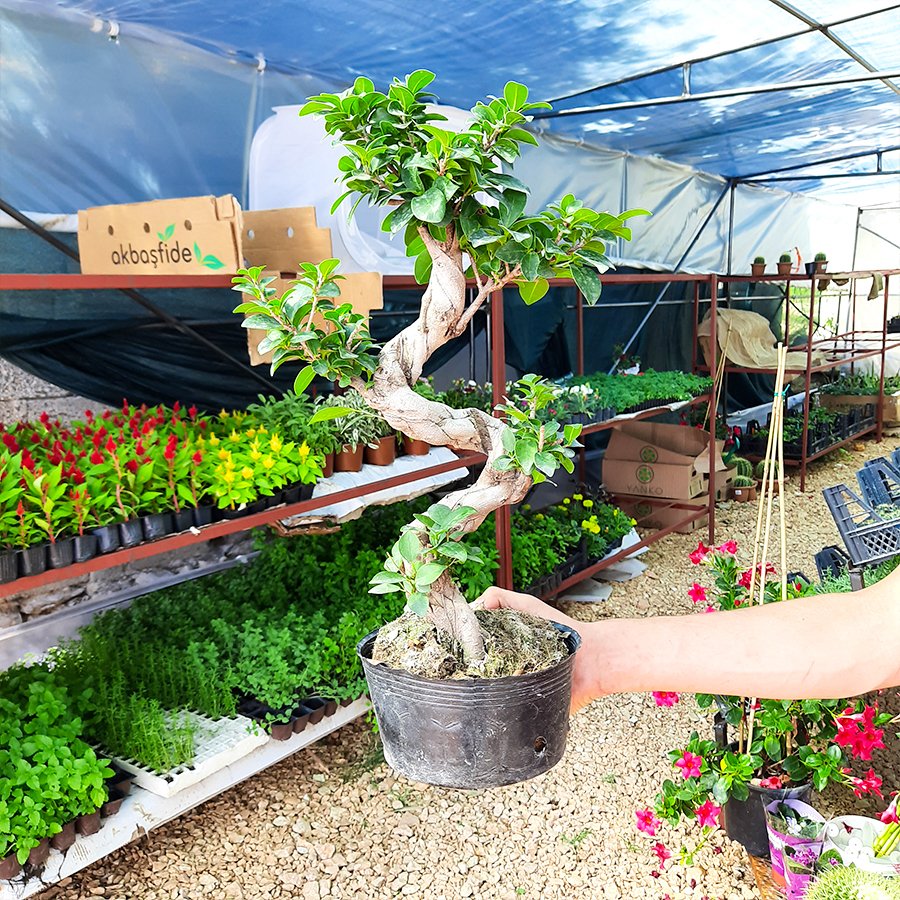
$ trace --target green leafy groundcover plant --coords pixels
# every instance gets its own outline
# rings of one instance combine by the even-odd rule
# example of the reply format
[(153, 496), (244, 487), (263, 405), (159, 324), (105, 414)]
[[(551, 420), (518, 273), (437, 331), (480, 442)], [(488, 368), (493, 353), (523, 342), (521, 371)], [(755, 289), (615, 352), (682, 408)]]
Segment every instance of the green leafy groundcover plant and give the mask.
[[(447, 548), (478, 528), (494, 509), (523, 500), (534, 480), (550, 477), (559, 465), (572, 472), (572, 449), (581, 428), (565, 428), (557, 420), (533, 421), (553, 396), (535, 375), (519, 382), (518, 393), (532, 415), (514, 416), (515, 400), (506, 406), (507, 422), (472, 407), (459, 411), (413, 390), (434, 351), (464, 332), (471, 318), (493, 293), (515, 283), (522, 300), (530, 305), (546, 295), (551, 277), (572, 278), (589, 304), (597, 303), (602, 288), (597, 274), (608, 269), (607, 242), (632, 237), (625, 220), (646, 211), (634, 210), (617, 216), (589, 209), (570, 194), (542, 212), (525, 214), (528, 187), (498, 165), (515, 163), (523, 144), (536, 144), (535, 136), (525, 128), (531, 111), (547, 104), (529, 102), (526, 86), (509, 81), (500, 96), (475, 104), (470, 121), (457, 133), (441, 127), (444, 118), (430, 109), (432, 73), (421, 69), (379, 91), (369, 78), (359, 77), (343, 95), (324, 93), (309, 99), (300, 114), (322, 116), (326, 131), (342, 143), (347, 153), (337, 163), (346, 189), (334, 209), (347, 197), (390, 208), (382, 228), (402, 236), (418, 281), (426, 284), (419, 317), (381, 349), (373, 345), (365, 319), (340, 301), (338, 260), (301, 264), (301, 275), (280, 298), (260, 267), (240, 271), (233, 286), (246, 297), (234, 312), (245, 315), (244, 326), (266, 330), (260, 352), (272, 350), (273, 370), (289, 360), (303, 364), (293, 386), (302, 392), (317, 375), (354, 389), (398, 431), (431, 445), (483, 452), (488, 460), (477, 483), (445, 498), (445, 511), (433, 510), (413, 521), (392, 549), (373, 590), (403, 594), (410, 608), (425, 615), (451, 637), (466, 668), (476, 675), (486, 664), (482, 629), (452, 576), (468, 555)], [(466, 278), (478, 286), (467, 305)], [(447, 531), (441, 524), (465, 510)], [(431, 546), (431, 539), (441, 540), (441, 553)]]
[[(883, 727), (893, 718), (865, 700), (758, 700), (752, 711), (749, 698), (697, 694), (696, 699), (701, 710), (716, 708), (733, 731), (734, 743), (724, 748), (694, 732), (686, 744), (668, 753), (675, 777), (665, 780), (652, 808), (636, 811), (638, 829), (654, 837), (662, 819), (676, 826), (682, 818), (699, 823), (704, 832), (698, 850), (717, 823), (721, 806), (731, 798), (745, 801), (751, 784), (767, 788), (779, 788), (810, 782), (820, 792), (833, 782), (850, 787), (858, 797), (871, 793), (880, 797), (882, 780), (870, 765), (873, 751), (885, 747)], [(727, 541), (718, 547), (707, 547), (701, 543), (690, 555), (692, 564), (705, 566), (713, 575), (712, 588), (695, 581), (688, 592), (691, 601), (707, 612), (732, 610), (759, 602), (797, 602), (815, 592), (811, 585), (799, 581), (786, 586), (786, 599), (782, 601), (782, 584), (772, 564), (745, 569), (738, 563), (736, 541)], [(677, 693), (655, 692), (656, 704), (670, 706), (679, 701)], [(854, 775), (849, 765), (856, 759), (870, 766), (863, 776)], [(662, 865), (671, 854), (659, 841), (654, 849)], [(682, 848), (682, 860), (689, 861), (692, 855)], [(748, 744), (751, 714), (753, 721), (752, 742)]]

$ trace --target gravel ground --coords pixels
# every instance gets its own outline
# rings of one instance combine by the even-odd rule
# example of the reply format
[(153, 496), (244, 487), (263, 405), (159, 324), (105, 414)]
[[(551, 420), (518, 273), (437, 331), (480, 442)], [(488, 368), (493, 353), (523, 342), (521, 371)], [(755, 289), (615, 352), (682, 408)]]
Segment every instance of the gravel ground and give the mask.
[[(161, 900), (165, 898), (447, 898), (566, 900), (573, 898), (754, 898), (759, 896), (743, 850), (718, 831), (689, 867), (669, 865), (655, 879), (651, 842), (635, 830), (634, 809), (648, 805), (669, 768), (664, 753), (694, 730), (708, 728), (691, 701), (660, 709), (648, 695), (623, 695), (599, 700), (573, 720), (567, 755), (557, 768), (532, 782), (480, 794), (436, 789), (394, 778), (381, 760), (369, 729), (360, 721), (264, 773), (44, 893), (43, 897)], [(697, 537), (674, 535), (654, 546), (642, 558), (650, 567), (643, 577), (615, 588), (612, 598), (600, 606), (572, 605), (566, 611), (578, 618), (684, 613), (692, 609), (686, 591), (694, 576), (686, 557)], [(848, 481), (865, 459), (882, 455), (887, 444), (866, 443), (815, 464), (805, 496), (796, 491), (796, 479), (786, 488), (791, 567), (815, 575), (814, 552), (840, 540), (820, 493), (823, 486)], [(755, 529), (755, 505), (736, 504), (719, 512), (718, 540), (732, 537), (747, 547)], [(886, 791), (900, 788), (900, 742), (892, 738), (879, 766)], [(870, 812), (875, 808), (845, 792), (820, 799), (823, 809)], [(696, 842), (697, 832), (664, 829), (661, 838), (672, 848)], [(883, 699), (898, 712), (896, 691)]]

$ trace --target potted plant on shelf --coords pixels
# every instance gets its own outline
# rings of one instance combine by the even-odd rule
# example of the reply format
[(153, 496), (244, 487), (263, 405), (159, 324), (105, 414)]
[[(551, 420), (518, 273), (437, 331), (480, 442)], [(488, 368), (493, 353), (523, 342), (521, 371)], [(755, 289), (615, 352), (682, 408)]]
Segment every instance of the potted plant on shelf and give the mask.
[[(534, 136), (523, 128), (533, 105), (524, 86), (510, 81), (500, 96), (475, 106), (469, 124), (457, 133), (441, 128), (442, 117), (427, 108), (431, 72), (417, 71), (379, 92), (367, 78), (359, 78), (345, 95), (322, 94), (312, 98), (300, 112), (323, 115), (326, 129), (351, 150), (338, 164), (347, 192), (392, 208), (384, 222), (385, 230), (402, 234), (420, 282), (427, 282), (419, 318), (379, 350), (373, 345), (364, 317), (333, 301), (339, 294), (336, 260), (303, 265), (299, 279), (283, 297), (275, 296), (260, 267), (241, 271), (234, 286), (248, 298), (237, 307), (246, 327), (263, 328), (276, 366), (290, 359), (303, 361), (294, 389), (304, 390), (316, 373), (353, 388), (398, 431), (433, 445), (486, 454), (487, 463), (474, 486), (453, 493), (408, 524), (373, 582), (373, 592), (404, 594), (408, 612), (362, 641), (359, 648), (389, 762), (405, 775), (430, 783), (475, 787), (517, 782), (550, 768), (562, 757), (567, 730), (573, 656), (579, 640), (573, 631), (509, 611), (473, 611), (452, 579), (453, 568), (470, 558), (461, 539), (500, 506), (521, 501), (534, 482), (545, 480), (561, 465), (570, 471), (580, 426), (537, 421), (536, 414), (552, 400), (552, 389), (534, 375), (520, 380), (516, 396), (498, 410), (506, 419), (471, 408), (459, 410), (419, 395), (413, 388), (433, 352), (461, 333), (491, 294), (515, 283), (524, 302), (535, 303), (548, 291), (550, 277), (571, 277), (590, 305), (600, 298), (599, 272), (609, 267), (605, 241), (631, 237), (625, 220), (641, 210), (616, 216), (591, 210), (569, 195), (545, 212), (524, 214), (528, 188), (513, 176), (497, 170), (497, 157), (511, 164)], [(477, 284), (467, 305), (466, 274)]]
[(364, 452), (367, 447), (377, 448), (385, 427), (360, 394), (353, 388), (340, 395), (332, 395), (322, 402), (317, 413), (312, 418), (313, 424), (332, 420), (335, 436), (340, 448), (335, 455), (334, 470), (340, 472), (358, 472), (363, 464)]
[(9, 582), (17, 578), (17, 562), (16, 545), (18, 526), (17, 508), (22, 499), (24, 492), (22, 481), (20, 460), (4, 448), (0, 448), (0, 584)]
[[(852, 775), (850, 760), (871, 761), (873, 750), (884, 747), (882, 726), (892, 718), (864, 700), (758, 700), (754, 704), (747, 698), (697, 694), (700, 709), (717, 708), (717, 740), (703, 740), (695, 731), (686, 745), (668, 753), (676, 778), (666, 780), (656, 798), (655, 808), (638, 811), (638, 828), (653, 835), (663, 819), (676, 826), (682, 818), (699, 821), (706, 836), (717, 823), (721, 812), (726, 833), (755, 856), (767, 856), (770, 851), (763, 808), (774, 801), (806, 800), (814, 788), (820, 792), (831, 783), (847, 785), (859, 796), (880, 793), (881, 779), (871, 767), (864, 776)], [(737, 560), (737, 543), (728, 540), (717, 548), (700, 545), (689, 555), (694, 565), (703, 565), (713, 573), (713, 587), (694, 582), (688, 593), (692, 601), (706, 611), (731, 610), (758, 602), (760, 591), (764, 603), (782, 601), (782, 587), (772, 564), (744, 570)], [(813, 592), (809, 585), (799, 582), (785, 585), (786, 603)], [(668, 705), (678, 701), (678, 695), (659, 695), (656, 702)]]
[(814, 257), (815, 267), (815, 271), (818, 273), (825, 272), (827, 265), (827, 257), (825, 253), (821, 252), (817, 252)]
[(790, 253), (786, 252), (780, 255), (777, 264), (777, 273), (780, 275), (791, 275), (792, 261)]
[(751, 264), (751, 274), (756, 277), (763, 276), (765, 273), (766, 259), (762, 256), (756, 256)]
[(732, 481), (732, 498), (737, 502), (751, 502), (757, 499), (757, 491), (756, 482), (752, 476), (737, 474)]

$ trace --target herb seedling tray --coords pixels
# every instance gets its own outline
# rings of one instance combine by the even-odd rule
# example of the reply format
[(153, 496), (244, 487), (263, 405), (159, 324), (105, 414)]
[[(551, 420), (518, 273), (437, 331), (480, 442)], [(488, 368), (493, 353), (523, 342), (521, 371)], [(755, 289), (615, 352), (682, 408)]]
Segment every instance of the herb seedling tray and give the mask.
[(158, 773), (135, 760), (125, 759), (107, 753), (119, 767), (134, 775), (134, 783), (160, 797), (170, 797), (237, 761), (268, 741), (270, 737), (251, 720), (242, 716), (215, 720), (194, 711), (178, 712), (178, 716), (188, 715), (194, 728), (194, 760), (189, 764), (183, 764), (163, 773)]

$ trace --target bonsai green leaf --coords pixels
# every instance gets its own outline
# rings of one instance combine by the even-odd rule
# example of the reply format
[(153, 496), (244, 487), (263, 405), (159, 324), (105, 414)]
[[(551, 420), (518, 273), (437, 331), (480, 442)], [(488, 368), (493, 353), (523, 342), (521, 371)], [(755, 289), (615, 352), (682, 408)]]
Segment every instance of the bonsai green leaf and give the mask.
[(440, 545), (439, 552), (443, 555), (460, 562), (464, 562), (469, 558), (469, 554), (466, 548), (457, 543), (451, 542)]
[(357, 412), (349, 407), (333, 406), (331, 407), (322, 407), (318, 410), (310, 417), (309, 424), (313, 424), (324, 421), (345, 416)]
[(549, 288), (549, 282), (544, 278), (539, 278), (533, 282), (516, 281), (521, 296), (526, 305), (532, 305), (543, 297), (547, 292)]
[(271, 329), (280, 328), (281, 324), (278, 320), (271, 316), (262, 314), (257, 314), (246, 317), (242, 322), (242, 327), (249, 329)]
[(294, 382), (293, 389), (295, 394), (302, 394), (312, 381), (315, 375), (315, 371), (312, 366), (308, 365), (297, 374)]
[(431, 187), (420, 196), (412, 199), (411, 208), (414, 216), (422, 221), (436, 223), (442, 220), (446, 211), (446, 199), (443, 192), (438, 187)]
[(511, 109), (518, 110), (522, 108), (527, 101), (528, 95), (528, 88), (524, 85), (520, 83), (511, 81), (506, 84), (504, 88), (504, 98)]
[(398, 548), (401, 555), (407, 562), (412, 563), (416, 561), (420, 555), (422, 550), (422, 544), (416, 532), (412, 530), (406, 530), (401, 536), (398, 542)]
[(540, 264), (540, 258), (536, 252), (528, 252), (523, 258), (521, 264), (522, 272), (524, 277), (528, 282), (532, 282), (536, 280), (538, 276)]
[(623, 221), (633, 217), (641, 215), (650, 216), (653, 214), (649, 211), (644, 209), (637, 208), (635, 209), (628, 210), (619, 214), (617, 218)]
[(416, 571), (415, 580), (417, 589), (425, 588), (432, 584), (443, 574), (446, 569), (445, 565), (439, 563), (431, 562), (423, 565)]
[(409, 596), (407, 602), (407, 608), (417, 615), (424, 617), (428, 611), (428, 599), (427, 595), (417, 592)]
[(421, 69), (415, 71), (406, 77), (406, 83), (409, 90), (416, 94), (424, 90), (435, 78), (435, 74), (425, 69)]
[(507, 133), (507, 137), (520, 142), (530, 144), (534, 146), (538, 146), (538, 142), (534, 135), (528, 131), (520, 128), (512, 128)]
[(422, 284), (426, 283), (430, 277), (433, 265), (433, 261), (429, 253), (425, 250), (419, 254), (416, 258), (414, 266), (414, 275), (417, 283)]
[(601, 284), (595, 272), (573, 265), (571, 265), (571, 273), (573, 278), (589, 305), (594, 305), (600, 297), (601, 291)]

